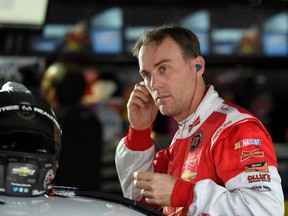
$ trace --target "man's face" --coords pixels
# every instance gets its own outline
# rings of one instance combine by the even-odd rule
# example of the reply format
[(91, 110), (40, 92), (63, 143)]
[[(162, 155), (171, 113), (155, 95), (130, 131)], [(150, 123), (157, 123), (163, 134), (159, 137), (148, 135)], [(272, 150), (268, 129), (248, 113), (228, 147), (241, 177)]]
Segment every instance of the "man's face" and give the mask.
[(196, 70), (193, 66), (193, 60), (184, 60), (181, 50), (176, 42), (172, 38), (168, 37), (163, 40), (161, 44), (152, 43), (141, 48), (139, 54), (139, 63), (140, 73), (145, 83), (146, 88), (148, 89), (156, 104), (162, 114), (174, 117), (177, 120), (181, 120), (185, 118), (189, 110), (195, 89), (194, 87), (196, 83)]

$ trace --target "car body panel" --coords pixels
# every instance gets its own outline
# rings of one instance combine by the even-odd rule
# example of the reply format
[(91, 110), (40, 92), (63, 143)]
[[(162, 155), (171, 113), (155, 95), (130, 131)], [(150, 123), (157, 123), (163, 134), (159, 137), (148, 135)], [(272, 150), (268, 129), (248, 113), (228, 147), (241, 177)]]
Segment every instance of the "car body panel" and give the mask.
[(111, 215), (140, 216), (145, 215), (127, 207), (121, 204), (102, 200), (83, 197), (69, 197), (65, 198), (61, 197), (47, 197), (45, 196), (29, 198), (27, 197), (18, 197), (0, 196), (0, 215), (3, 216), (13, 215), (46, 216), (54, 216), (58, 215), (65, 216), (78, 216), (83, 215), (88, 216), (92, 215), (107, 216)]

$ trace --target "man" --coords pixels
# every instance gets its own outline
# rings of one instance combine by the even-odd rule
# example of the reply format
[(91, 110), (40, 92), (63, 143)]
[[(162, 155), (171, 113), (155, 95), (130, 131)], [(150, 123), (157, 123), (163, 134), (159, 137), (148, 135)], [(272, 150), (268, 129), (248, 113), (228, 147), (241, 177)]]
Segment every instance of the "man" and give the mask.
[[(130, 126), (128, 135), (121, 140), (116, 150), (116, 166), (124, 196), (158, 208), (163, 208), (164, 214), (169, 215), (267, 215), (284, 215), (284, 200), (280, 177), (277, 168), (277, 161), (271, 137), (259, 120), (246, 110), (233, 104), (225, 102), (214, 89), (212, 85), (206, 85), (203, 78), (205, 67), (205, 60), (200, 54), (200, 46), (197, 37), (190, 31), (181, 27), (173, 26), (162, 26), (145, 34), (136, 42), (133, 53), (138, 58), (140, 71), (143, 81), (137, 84), (131, 94), (127, 106)], [(160, 151), (155, 155), (154, 146), (150, 135), (158, 110), (164, 115), (171, 116), (178, 122), (179, 127), (169, 147)]]
[[(55, 184), (58, 186), (65, 186), (76, 187), (82, 190), (86, 190), (95, 191), (100, 190), (101, 182), (100, 173), (101, 163), (102, 139), (103, 135), (101, 123), (94, 111), (82, 104), (82, 99), (84, 95), (86, 84), (85, 79), (81, 71), (77, 65), (71, 63), (55, 62), (47, 68), (41, 81), (41, 94), (44, 99), (49, 102), (55, 113), (63, 131), (62, 140), (62, 148), (60, 154), (59, 168), (58, 169), (55, 178)], [(90, 175), (92, 171), (94, 175)]]

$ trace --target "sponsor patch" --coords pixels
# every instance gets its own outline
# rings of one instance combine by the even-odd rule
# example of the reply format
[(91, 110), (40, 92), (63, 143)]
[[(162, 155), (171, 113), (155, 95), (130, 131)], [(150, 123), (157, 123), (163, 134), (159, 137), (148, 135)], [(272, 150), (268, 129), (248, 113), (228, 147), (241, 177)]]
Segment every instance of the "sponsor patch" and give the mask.
[(271, 188), (267, 186), (263, 185), (255, 185), (250, 188), (253, 190), (255, 190), (260, 192), (264, 192), (271, 191)]
[(19, 105), (12, 105), (1, 107), (0, 108), (0, 113), (4, 112), (15, 111), (20, 118), (25, 119), (31, 119), (35, 117), (35, 113), (38, 113), (44, 116), (45, 116), (54, 122), (60, 130), (60, 126), (56, 119), (54, 118), (55, 117), (44, 110), (40, 109), (42, 108), (35, 107), (27, 103), (22, 103)]
[(271, 182), (271, 178), (270, 174), (264, 173), (266, 174), (262, 174), (250, 175), (248, 176), (247, 179), (249, 183), (258, 182)]
[(197, 172), (193, 172), (186, 170), (188, 171), (186, 171), (182, 174), (181, 178), (186, 181), (190, 181), (191, 179), (195, 179), (195, 178), (197, 174)]
[(44, 186), (45, 190), (52, 181), (54, 177), (54, 172), (51, 168), (50, 170), (48, 170), (44, 179), (43, 188)]
[(196, 163), (199, 156), (197, 155), (195, 156), (190, 157), (192, 158), (189, 157), (185, 160), (183, 168), (184, 167), (194, 167)]
[(235, 148), (235, 150), (246, 146), (252, 145), (256, 146), (260, 146), (262, 141), (261, 139), (244, 139), (236, 143), (235, 144), (234, 150)]
[(20, 118), (29, 120), (34, 118), (35, 116), (35, 112), (33, 110), (32, 106), (30, 104), (22, 103), (21, 105), (20, 103), (19, 110), (18, 112), (17, 110), (17, 114)]
[(269, 172), (268, 166), (268, 162), (257, 162), (259, 163), (254, 163), (246, 165), (245, 166), (245, 172)]
[(17, 168), (13, 168), (12, 170), (12, 174), (18, 174), (20, 176), (30, 176), (34, 175), (35, 171), (34, 169), (30, 169), (29, 167), (21, 167)]
[(249, 151), (243, 151), (240, 158), (240, 162), (241, 162), (249, 158), (254, 157), (263, 157), (264, 155), (264, 151), (261, 149), (255, 149), (257, 150)]
[(203, 137), (203, 133), (204, 132), (200, 131), (198, 132), (191, 138), (190, 145), (190, 152), (194, 151), (199, 145), (201, 142)]

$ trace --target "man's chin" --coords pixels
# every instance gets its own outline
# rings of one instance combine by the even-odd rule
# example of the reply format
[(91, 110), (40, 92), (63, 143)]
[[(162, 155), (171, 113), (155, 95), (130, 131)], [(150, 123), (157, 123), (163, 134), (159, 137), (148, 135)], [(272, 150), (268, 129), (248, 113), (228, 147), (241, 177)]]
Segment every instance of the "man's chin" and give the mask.
[(161, 114), (167, 116), (171, 116), (171, 112), (166, 108), (162, 106), (158, 107), (158, 108)]

